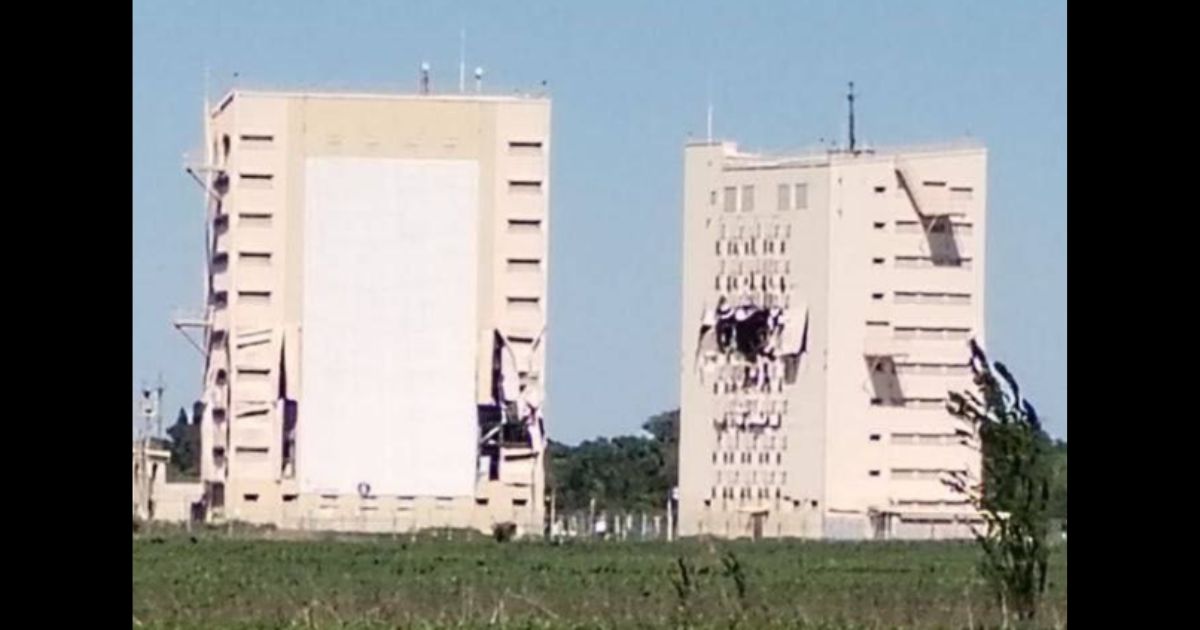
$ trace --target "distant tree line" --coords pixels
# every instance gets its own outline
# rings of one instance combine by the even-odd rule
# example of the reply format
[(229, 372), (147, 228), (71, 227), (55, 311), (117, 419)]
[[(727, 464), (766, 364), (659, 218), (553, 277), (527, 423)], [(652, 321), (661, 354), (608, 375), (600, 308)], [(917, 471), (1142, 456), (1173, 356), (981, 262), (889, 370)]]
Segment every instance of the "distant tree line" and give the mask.
[[(549, 446), (547, 479), (549, 490), (554, 493), (557, 510), (586, 509), (594, 497), (597, 509), (620, 510), (642, 510), (663, 509), (668, 492), (676, 485), (678, 472), (679, 409), (654, 415), (642, 425), (646, 436), (622, 436), (589, 440), (572, 447), (552, 440)], [(1053, 439), (1043, 433), (1042, 438), (1050, 452), (1051, 477), (1049, 517), (1064, 520), (1067, 516), (1067, 442)]]
[(641, 426), (648, 435), (636, 436), (601, 437), (572, 446), (552, 441), (549, 445), (547, 475), (548, 491), (553, 492), (558, 510), (563, 511), (586, 509), (593, 498), (597, 509), (610, 510), (647, 511), (664, 509), (669, 492), (677, 483), (679, 412), (675, 410), (654, 415)]

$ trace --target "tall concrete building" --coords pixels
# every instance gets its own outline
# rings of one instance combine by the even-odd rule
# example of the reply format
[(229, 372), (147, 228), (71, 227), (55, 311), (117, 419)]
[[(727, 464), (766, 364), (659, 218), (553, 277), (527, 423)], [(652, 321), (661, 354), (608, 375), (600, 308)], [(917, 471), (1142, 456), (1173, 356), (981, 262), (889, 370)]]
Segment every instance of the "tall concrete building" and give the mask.
[(969, 387), (969, 339), (983, 342), (986, 151), (972, 144), (884, 151), (826, 151), (793, 155), (751, 154), (726, 141), (688, 144), (685, 162), (679, 525), (681, 535), (822, 537), (829, 538), (914, 538), (964, 536), (977, 515), (941, 481), (956, 470), (978, 476), (981, 463), (974, 436), (946, 411), (947, 392)]
[(188, 170), (206, 188), (209, 256), (202, 428), (202, 475), (208, 517), (300, 528), (398, 530), (438, 527), (489, 529), (494, 523), (513, 522), (526, 533), (542, 533), (544, 428), (541, 410), (545, 379), (550, 103), (544, 96), (255, 92), (235, 89), (206, 113), (206, 161)]

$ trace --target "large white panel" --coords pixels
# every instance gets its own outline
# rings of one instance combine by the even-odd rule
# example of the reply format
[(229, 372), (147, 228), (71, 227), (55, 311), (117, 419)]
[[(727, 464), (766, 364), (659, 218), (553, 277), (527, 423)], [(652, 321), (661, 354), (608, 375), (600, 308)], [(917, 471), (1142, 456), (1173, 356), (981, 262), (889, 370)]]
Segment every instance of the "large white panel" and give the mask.
[(298, 417), (297, 469), (303, 492), (354, 492), (361, 481), (370, 484), (373, 495), (473, 495), (476, 452), (475, 379), (478, 167), (475, 161), (374, 159), (370, 158), (310, 158), (306, 164), (303, 311), (301, 365), (302, 393)]

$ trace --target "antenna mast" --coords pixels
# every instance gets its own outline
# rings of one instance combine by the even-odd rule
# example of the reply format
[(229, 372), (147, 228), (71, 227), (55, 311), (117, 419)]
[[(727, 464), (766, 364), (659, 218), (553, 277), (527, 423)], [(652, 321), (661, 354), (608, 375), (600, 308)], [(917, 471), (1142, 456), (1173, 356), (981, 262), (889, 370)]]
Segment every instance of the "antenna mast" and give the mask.
[(466, 74), (465, 55), (465, 28), (460, 30), (460, 52), (459, 75), (459, 93), (465, 93), (465, 78)]
[(847, 96), (849, 107), (849, 149), (851, 153), (855, 152), (856, 145), (854, 107), (854, 84), (851, 80), (849, 83), (849, 91)]

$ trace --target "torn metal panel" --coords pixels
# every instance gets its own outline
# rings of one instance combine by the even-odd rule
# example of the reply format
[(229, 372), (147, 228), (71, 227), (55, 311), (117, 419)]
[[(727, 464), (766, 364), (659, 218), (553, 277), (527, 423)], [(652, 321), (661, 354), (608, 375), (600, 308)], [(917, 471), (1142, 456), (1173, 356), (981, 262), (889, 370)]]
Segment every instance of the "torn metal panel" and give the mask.
[(948, 215), (938, 215), (922, 219), (922, 225), (928, 244), (931, 261), (936, 266), (957, 266), (961, 264), (962, 258), (955, 236), (953, 223)]
[(890, 406), (898, 406), (903, 404), (904, 399), (896, 369), (896, 365), (893, 356), (866, 356), (865, 360), (869, 375), (874, 401), (878, 404)]
[(944, 208), (933, 208), (919, 199), (918, 192), (904, 166), (898, 162), (895, 169), (898, 186), (904, 190), (909, 201), (920, 222), (928, 244), (930, 259), (935, 266), (959, 266), (963, 261), (954, 233), (953, 224), (948, 210)]

